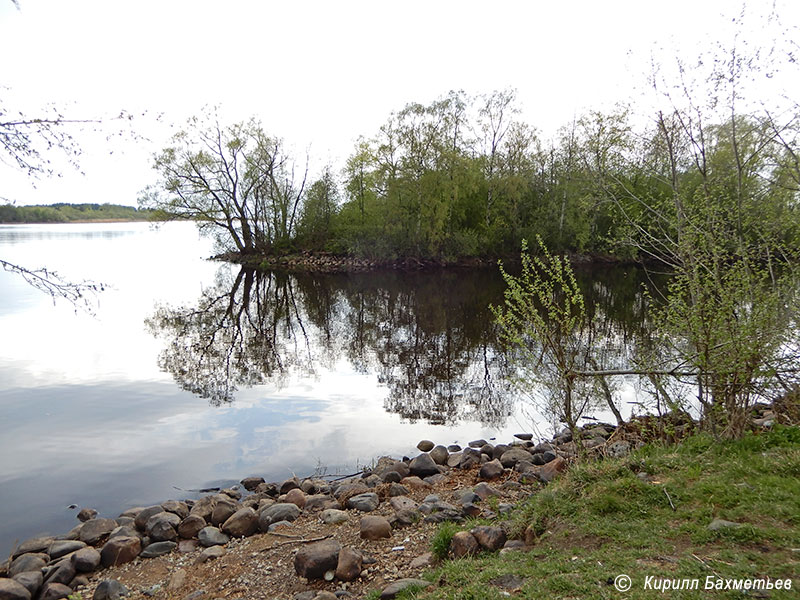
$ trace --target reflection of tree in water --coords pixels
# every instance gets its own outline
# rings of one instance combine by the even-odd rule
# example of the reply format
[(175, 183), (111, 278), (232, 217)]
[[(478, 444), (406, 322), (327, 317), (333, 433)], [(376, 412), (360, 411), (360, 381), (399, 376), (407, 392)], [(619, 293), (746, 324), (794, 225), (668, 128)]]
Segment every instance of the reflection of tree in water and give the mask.
[[(424, 273), (380, 272), (320, 275), (261, 272), (222, 266), (214, 285), (203, 292), (195, 307), (159, 307), (147, 323), (152, 333), (165, 336), (169, 343), (160, 356), (160, 365), (184, 388), (216, 404), (232, 401), (238, 388), (267, 383), (282, 385), (288, 378), (313, 376), (318, 368), (333, 369), (341, 359), (347, 359), (353, 369), (363, 373), (376, 373), (380, 383), (389, 389), (384, 407), (408, 420), (422, 419), (434, 423), (450, 423), (466, 418), (500, 426), (513, 411), (513, 398), (504, 372), (507, 367), (504, 354), (498, 350), (489, 304), (502, 302), (503, 281), (495, 270), (451, 271)], [(585, 290), (606, 339), (624, 340), (643, 325), (638, 277), (608, 278), (608, 268), (601, 277), (594, 275)]]

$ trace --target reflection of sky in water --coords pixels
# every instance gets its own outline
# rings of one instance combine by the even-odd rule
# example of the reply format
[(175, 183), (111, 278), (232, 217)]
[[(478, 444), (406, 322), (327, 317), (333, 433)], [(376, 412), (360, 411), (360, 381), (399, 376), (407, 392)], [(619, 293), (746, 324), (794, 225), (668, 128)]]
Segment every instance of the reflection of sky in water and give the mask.
[(77, 523), (67, 505), (93, 506), (109, 517), (128, 507), (188, 495), (172, 487), (187, 489), (234, 482), (247, 475), (264, 475), (268, 480), (312, 473), (318, 466), (348, 471), (382, 454), (411, 454), (418, 439), (429, 438), (444, 443), (498, 435), (506, 437), (523, 428), (512, 419), (502, 433), (468, 421), (446, 429), (422, 422), (406, 423), (383, 408), (387, 392), (374, 373), (360, 373), (344, 358), (327, 368), (317, 366), (314, 378), (296, 374), (280, 388), (270, 384), (240, 389), (234, 403), (217, 408), (177, 387), (169, 374), (159, 371), (157, 360), (164, 343), (146, 331), (143, 323), (157, 303), (192, 304), (213, 280), (219, 264), (200, 260), (211, 253), (211, 245), (198, 237), (192, 225), (184, 223), (167, 224), (159, 232), (142, 223), (127, 224), (28, 226), (0, 226), (0, 258), (32, 268), (44, 266), (72, 279), (101, 281), (110, 287), (99, 296), (95, 316), (77, 313), (66, 303), (56, 303), (11, 274), (0, 271), (0, 445), (0, 553), (6, 553), (14, 542), (38, 532), (64, 533)]

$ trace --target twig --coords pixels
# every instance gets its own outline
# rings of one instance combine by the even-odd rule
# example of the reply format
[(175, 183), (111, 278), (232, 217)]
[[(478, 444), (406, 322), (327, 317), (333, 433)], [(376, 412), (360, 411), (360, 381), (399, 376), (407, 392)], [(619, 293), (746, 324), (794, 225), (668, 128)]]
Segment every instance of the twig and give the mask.
[[(321, 536), (316, 538), (306, 539), (301, 539), (291, 540), (274, 544), (269, 547), (262, 549), (261, 552), (266, 552), (276, 548), (292, 544), (301, 543), (310, 543), (320, 541), (331, 537), (330, 533), (329, 535)], [(281, 534), (277, 534), (273, 532), (271, 535), (283, 535)]]
[(690, 555), (694, 558), (707, 568), (713, 572), (715, 572), (713, 568), (695, 554), (693, 553)]
[(673, 511), (676, 511), (676, 507), (674, 505), (670, 496), (667, 491), (666, 487), (662, 488), (666, 496)]

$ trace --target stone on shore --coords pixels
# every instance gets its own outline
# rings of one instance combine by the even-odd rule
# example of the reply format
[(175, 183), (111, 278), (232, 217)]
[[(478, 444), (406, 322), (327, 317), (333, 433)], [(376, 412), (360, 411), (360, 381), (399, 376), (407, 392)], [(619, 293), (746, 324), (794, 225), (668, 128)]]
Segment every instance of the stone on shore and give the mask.
[(49, 567), (43, 571), (45, 585), (48, 583), (58, 583), (66, 585), (76, 576), (76, 570), (69, 558), (64, 558), (59, 562)]
[(228, 518), (224, 523), (221, 528), (223, 532), (233, 537), (244, 537), (252, 535), (258, 530), (258, 516), (252, 508), (247, 507), (239, 510)]
[(106, 518), (94, 518), (81, 525), (79, 540), (89, 545), (97, 545), (115, 529), (118, 525), (115, 520)]
[(494, 459), (481, 466), (479, 473), (479, 477), (484, 480), (493, 480), (502, 476), (504, 472), (504, 468), (500, 461), (496, 459)]
[(56, 559), (86, 547), (85, 543), (75, 540), (56, 540), (48, 547), (47, 552), (51, 559)]
[(449, 456), (447, 448), (442, 445), (437, 445), (430, 451), (430, 455), (434, 462), (438, 465), (445, 465)]
[(478, 526), (469, 531), (482, 547), (488, 550), (494, 551), (501, 549), (507, 540), (506, 532), (501, 527), (483, 526)]
[(144, 531), (147, 523), (150, 518), (155, 515), (165, 511), (161, 505), (154, 505), (145, 508), (138, 512), (134, 520), (135, 527), (140, 531)]
[(338, 524), (343, 523), (349, 520), (349, 516), (347, 512), (342, 510), (334, 509), (327, 509), (320, 513), (320, 521), (326, 524)]
[(381, 592), (380, 597), (381, 600), (393, 600), (402, 591), (411, 587), (416, 587), (425, 588), (429, 587), (433, 584), (425, 580), (407, 578), (409, 579), (401, 579), (391, 583)]
[[(0, 599), (5, 600), (31, 600), (32, 595), (28, 588), (20, 582), (13, 579), (0, 578)], [(38, 574), (41, 578), (41, 573)]]
[(185, 519), (189, 514), (189, 507), (185, 502), (173, 500), (169, 500), (160, 504), (164, 510), (171, 513), (178, 515), (181, 519)]
[(508, 468), (513, 468), (518, 462), (523, 461), (532, 462), (532, 457), (529, 451), (518, 448), (512, 448), (503, 453), (504, 454), (500, 457), (500, 461), (503, 467)]
[(94, 548), (88, 547), (77, 550), (71, 557), (71, 560), (77, 572), (86, 573), (92, 572), (99, 568), (102, 560), (101, 553)]
[(355, 509), (364, 512), (370, 512), (376, 510), (380, 501), (378, 495), (372, 492), (368, 492), (351, 497), (346, 502), (346, 506), (351, 509)]
[(358, 578), (362, 569), (362, 554), (358, 551), (349, 547), (343, 547), (339, 553), (335, 576), (338, 580), (347, 582), (352, 581)]
[(438, 465), (435, 463), (430, 454), (424, 453), (416, 457), (410, 462), (409, 466), (411, 474), (422, 478), (439, 473)]
[(85, 522), (96, 517), (98, 515), (98, 511), (92, 508), (82, 508), (77, 515), (77, 519), (82, 522)]
[(100, 552), (102, 565), (106, 567), (119, 565), (134, 560), (141, 552), (141, 540), (137, 537), (115, 537), (107, 541)]
[(8, 571), (9, 576), (12, 577), (20, 573), (31, 571), (39, 571), (46, 566), (49, 560), (49, 556), (44, 553), (30, 553), (19, 556), (10, 563)]
[(284, 521), (292, 522), (301, 514), (301, 510), (294, 504), (290, 503), (280, 503), (269, 506), (259, 513), (258, 521), (259, 527), (262, 532), (268, 531), (269, 527), (273, 522)]
[(417, 444), (417, 448), (422, 452), (428, 452), (434, 448), (434, 443), (429, 440), (422, 440)]
[(566, 470), (568, 466), (566, 461), (561, 457), (559, 456), (539, 469), (538, 475), (541, 480), (548, 483), (555, 479), (559, 474)]
[(240, 481), (240, 484), (248, 491), (254, 491), (260, 484), (265, 483), (264, 477), (247, 477)]
[(291, 503), (296, 505), (299, 509), (303, 510), (306, 504), (307, 499), (305, 493), (299, 488), (294, 488), (288, 492), (283, 500), (286, 503)]
[(226, 545), (230, 540), (229, 536), (223, 533), (218, 528), (211, 526), (206, 526), (198, 532), (198, 538), (201, 545), (205, 547), (209, 547), (217, 545)]
[(369, 515), (362, 517), (360, 524), (360, 535), (361, 539), (374, 540), (391, 537), (391, 525), (385, 517)]
[(177, 543), (170, 541), (159, 541), (161, 542), (156, 542), (149, 545), (141, 552), (140, 557), (143, 558), (153, 558), (167, 554), (171, 552), (177, 548)]
[(229, 497), (223, 496), (218, 500), (211, 513), (210, 521), (212, 525), (219, 526), (222, 524), (240, 508), (239, 503)]
[(74, 592), (67, 584), (55, 583), (48, 583), (43, 586), (38, 596), (37, 600), (59, 600), (63, 598), (66, 598)]
[(480, 549), (479, 543), (471, 533), (466, 531), (460, 531), (455, 534), (451, 540), (450, 549), (451, 552), (455, 558), (460, 558), (477, 554)]
[(195, 560), (195, 563), (198, 564), (204, 563), (210, 560), (214, 560), (223, 556), (226, 554), (226, 550), (223, 546), (215, 545), (204, 549), (198, 556)]
[(327, 571), (335, 571), (338, 565), (338, 558), (341, 548), (339, 542), (332, 540), (324, 540), (307, 546), (299, 550), (295, 556), (294, 561), (294, 567), (297, 575), (309, 579), (322, 579)]
[(33, 553), (41, 553), (45, 552), (52, 542), (56, 539), (51, 536), (44, 536), (28, 539), (14, 549), (11, 555), (12, 560), (24, 554)]
[(174, 513), (164, 511), (154, 515), (147, 520), (145, 527), (146, 535), (153, 541), (175, 541), (178, 536), (176, 529), (181, 523), (181, 517)]
[(177, 530), (180, 537), (184, 539), (191, 539), (197, 535), (199, 531), (208, 525), (206, 522), (201, 516), (189, 514), (179, 525)]
[(120, 597), (126, 596), (130, 593), (127, 587), (114, 579), (107, 579), (100, 582), (95, 591), (92, 598), (94, 600), (119, 600)]

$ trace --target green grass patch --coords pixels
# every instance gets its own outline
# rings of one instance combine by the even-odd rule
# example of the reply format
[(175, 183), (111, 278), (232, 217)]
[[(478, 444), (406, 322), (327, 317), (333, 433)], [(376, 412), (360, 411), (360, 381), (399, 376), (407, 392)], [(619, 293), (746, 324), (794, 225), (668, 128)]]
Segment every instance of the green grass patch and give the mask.
[[(696, 435), (675, 446), (648, 445), (627, 458), (576, 465), (559, 480), (538, 492), (515, 511), (512, 519), (514, 532), (536, 540), (530, 550), (443, 562), (429, 577), (439, 584), (434, 588), (414, 593), (414, 598), (459, 600), (503, 597), (504, 592), (522, 598), (741, 598), (760, 596), (731, 590), (704, 589), (707, 579), (792, 579), (792, 590), (769, 590), (770, 599), (797, 598), (800, 590), (800, 428), (775, 426), (775, 430), (732, 442), (717, 442), (704, 435)], [(450, 539), (460, 527), (444, 524), (433, 540), (433, 552), (438, 558), (446, 557)], [(647, 577), (652, 589), (657, 581), (679, 582), (698, 580), (699, 589), (646, 590)], [(623, 573), (631, 577), (632, 588), (623, 594), (614, 587), (614, 578)], [(739, 525), (712, 531), (707, 527), (716, 518), (734, 522)]]

